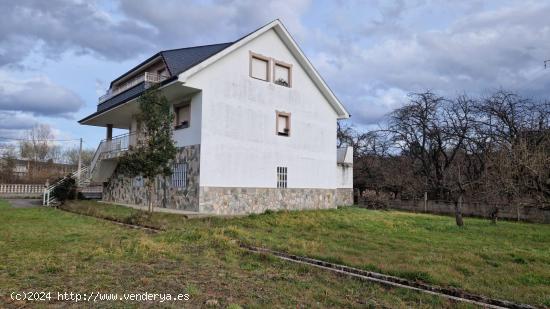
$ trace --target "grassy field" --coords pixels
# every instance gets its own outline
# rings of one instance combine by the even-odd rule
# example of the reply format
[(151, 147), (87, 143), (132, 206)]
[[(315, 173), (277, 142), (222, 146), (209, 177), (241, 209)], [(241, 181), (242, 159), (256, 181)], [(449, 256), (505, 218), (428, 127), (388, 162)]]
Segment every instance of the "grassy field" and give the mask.
[[(220, 308), (238, 308), (238, 306), (254, 308), (277, 307), (378, 307), (400, 308), (411, 307), (437, 308), (444, 307), (469, 307), (436, 297), (402, 289), (387, 289), (378, 285), (338, 276), (325, 271), (289, 263), (264, 256), (247, 253), (239, 248), (237, 241), (258, 228), (258, 240), (269, 234), (270, 224), (285, 219), (288, 214), (275, 214), (228, 220), (212, 219), (188, 220), (178, 215), (156, 214), (149, 219), (133, 209), (88, 203), (73, 204), (73, 208), (87, 213), (165, 227), (168, 231), (156, 234), (125, 228), (106, 221), (49, 208), (14, 209), (5, 202), (0, 200), (0, 307), (21, 307), (21, 303), (10, 303), (10, 292), (39, 291), (87, 293), (94, 291), (112, 293), (148, 292), (153, 293), (189, 293), (190, 301), (183, 303), (148, 303), (149, 307), (176, 308), (203, 307), (209, 301), (216, 300)], [(137, 307), (144, 304), (133, 302), (94, 302), (93, 307), (114, 308)], [(32, 303), (31, 307), (46, 307), (52, 303)], [(72, 304), (54, 302), (54, 305), (65, 306)], [(79, 303), (84, 308), (91, 304)]]
[(374, 211), (357, 208), (317, 211), (295, 212), (281, 212), (228, 219), (214, 218), (186, 220), (178, 216), (156, 213), (150, 219), (140, 215), (138, 211), (124, 207), (86, 202), (81, 202), (67, 206), (79, 211), (98, 216), (106, 215), (124, 221), (137, 223), (141, 222), (170, 230), (167, 234), (176, 235), (184, 233), (200, 239), (212, 234), (250, 244), (307, 256), (445, 286), (457, 287), (468, 291), (493, 297), (542, 306), (550, 306), (550, 226), (544, 225), (501, 221), (495, 225), (486, 220), (466, 218), (466, 227), (458, 228), (454, 223), (454, 219), (449, 217), (389, 211)]

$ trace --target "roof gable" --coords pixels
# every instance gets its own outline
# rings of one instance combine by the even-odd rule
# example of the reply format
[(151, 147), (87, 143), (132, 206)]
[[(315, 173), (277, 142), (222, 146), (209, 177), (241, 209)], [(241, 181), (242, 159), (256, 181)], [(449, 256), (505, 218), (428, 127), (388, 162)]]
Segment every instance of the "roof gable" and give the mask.
[(295, 58), (301, 64), (305, 71), (327, 100), (332, 107), (337, 113), (339, 119), (349, 118), (350, 114), (328, 86), (299, 47), (282, 23), (277, 19), (232, 43), (211, 56), (206, 58), (202, 61), (191, 67), (179, 74), (178, 81), (185, 83), (187, 79), (213, 63), (249, 42), (259, 36), (272, 29), (276, 32), (282, 41), (287, 47)]
[(338, 115), (338, 119), (350, 118), (350, 115), (346, 109), (319, 74), (281, 22), (277, 19), (250, 33), (233, 42), (191, 47), (161, 51), (152, 56), (111, 82), (111, 87), (117, 81), (137, 70), (159, 57), (164, 61), (172, 78), (170, 80), (177, 78), (180, 82), (185, 83), (187, 79), (213, 63), (271, 29), (273, 29), (292, 54), (297, 60), (314, 83)]

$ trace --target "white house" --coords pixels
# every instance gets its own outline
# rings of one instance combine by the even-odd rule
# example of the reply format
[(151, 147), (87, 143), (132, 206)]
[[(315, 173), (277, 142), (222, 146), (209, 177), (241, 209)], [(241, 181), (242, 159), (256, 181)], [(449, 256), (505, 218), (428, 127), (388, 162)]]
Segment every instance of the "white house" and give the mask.
[[(352, 184), (352, 149), (336, 149), (337, 120), (348, 118), (349, 114), (306, 57), (280, 21), (276, 20), (233, 42), (163, 51), (156, 54), (113, 81), (107, 94), (100, 98), (97, 112), (79, 121), (80, 124), (107, 127), (107, 137), (101, 144), (92, 163), (92, 180), (104, 183), (103, 200), (131, 204), (147, 204), (147, 198), (142, 179), (125, 177), (117, 171), (117, 157), (135, 143), (135, 132), (140, 128), (134, 116), (138, 113), (137, 97), (151, 84), (160, 82), (160, 89), (172, 105), (176, 116), (173, 137), (179, 149), (171, 177), (157, 179), (156, 206), (205, 213), (226, 214), (258, 213), (267, 210), (329, 208), (353, 203)], [(128, 129), (128, 134), (112, 138), (112, 128)]]

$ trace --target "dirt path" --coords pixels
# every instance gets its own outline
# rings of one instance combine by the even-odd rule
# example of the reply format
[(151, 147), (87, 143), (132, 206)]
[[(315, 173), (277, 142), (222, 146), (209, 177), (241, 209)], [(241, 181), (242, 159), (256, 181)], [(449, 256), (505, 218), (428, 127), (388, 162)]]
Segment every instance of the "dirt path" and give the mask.
[(6, 199), (7, 202), (14, 208), (27, 208), (38, 207), (42, 205), (42, 200), (40, 199)]

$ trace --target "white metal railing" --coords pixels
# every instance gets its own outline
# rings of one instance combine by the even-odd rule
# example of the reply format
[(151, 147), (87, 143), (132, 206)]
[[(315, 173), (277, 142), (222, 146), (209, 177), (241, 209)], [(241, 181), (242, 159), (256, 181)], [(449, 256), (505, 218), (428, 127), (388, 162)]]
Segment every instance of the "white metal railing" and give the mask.
[(128, 150), (130, 146), (134, 146), (137, 142), (137, 136), (136, 132), (132, 132), (116, 136), (111, 139), (105, 139), (101, 141), (93, 157), (88, 171), (90, 176), (91, 175), (98, 161), (101, 158), (102, 154), (109, 153), (114, 154), (118, 152), (122, 152)]
[(89, 169), (87, 166), (83, 166), (80, 170), (75, 171), (68, 175), (64, 177), (55, 183), (46, 187), (43, 187), (43, 206), (49, 206), (57, 201), (55, 196), (52, 194), (56, 187), (62, 184), (69, 179), (76, 178), (80, 175), (80, 181), (77, 181), (77, 186), (81, 186), (85, 183), (89, 183), (89, 172), (88, 174)]
[(0, 194), (38, 194), (42, 193), (44, 189), (44, 185), (42, 184), (0, 184)]
[(88, 170), (90, 177), (100, 157), (103, 152), (102, 150), (104, 146), (105, 142), (104, 140), (102, 141), (101, 141), (98, 147), (95, 152), (90, 165), (89, 172)]
[(168, 78), (167, 76), (157, 74), (153, 73), (146, 72), (128, 81), (113, 89), (109, 89), (105, 94), (99, 97), (98, 101), (101, 103), (139, 84), (143, 82), (158, 83)]
[(102, 141), (103, 145), (103, 148), (101, 149), (102, 153), (109, 152), (116, 152), (128, 150), (128, 149), (131, 144), (130, 142), (134, 140), (132, 137), (135, 135), (135, 131), (131, 133), (127, 133), (114, 137), (111, 140), (107, 139)]

